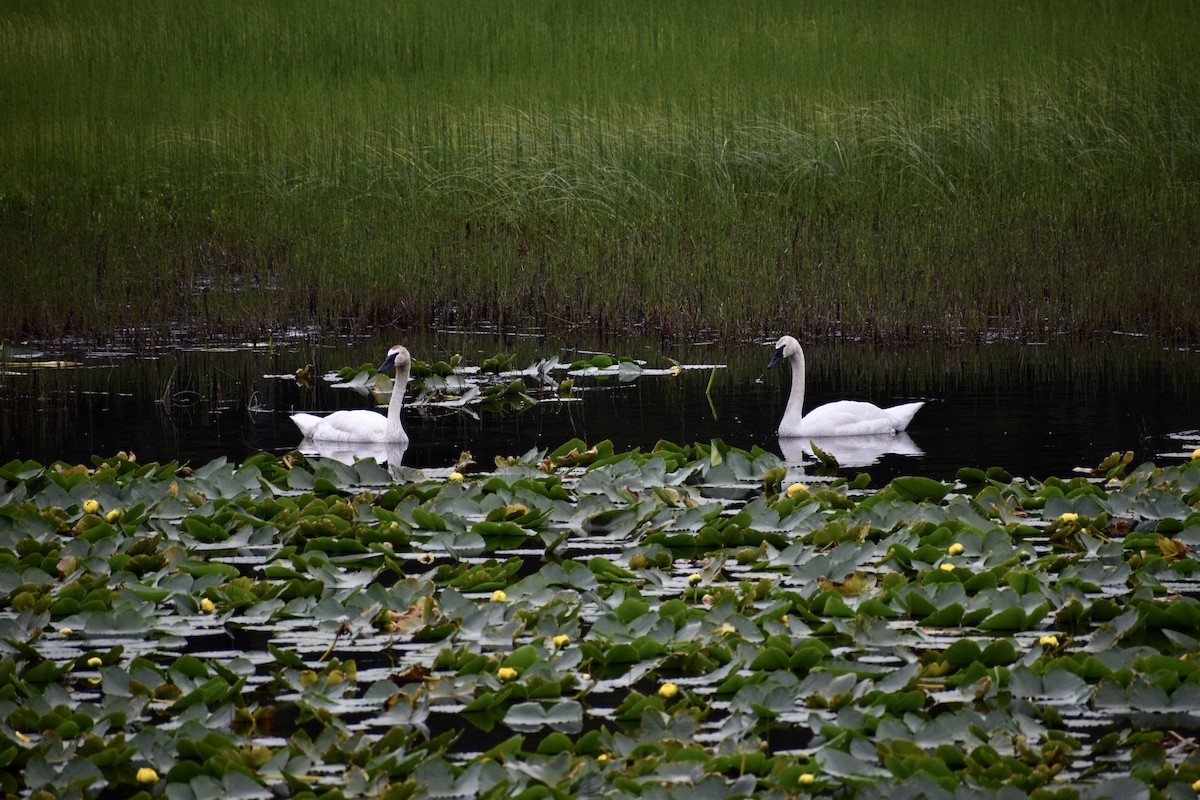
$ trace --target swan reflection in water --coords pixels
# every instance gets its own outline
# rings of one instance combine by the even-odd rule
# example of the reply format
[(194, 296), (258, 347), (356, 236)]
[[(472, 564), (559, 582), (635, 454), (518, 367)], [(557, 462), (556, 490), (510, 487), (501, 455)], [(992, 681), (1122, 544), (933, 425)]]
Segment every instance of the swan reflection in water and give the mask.
[(333, 459), (351, 466), (357, 459), (374, 458), (377, 463), (397, 467), (401, 466), (409, 442), (338, 442), (305, 438), (296, 449), (306, 456), (316, 456)]
[(779, 437), (778, 442), (784, 459), (790, 463), (800, 464), (815, 457), (810, 442), (824, 452), (834, 457), (842, 467), (866, 467), (876, 464), (882, 456), (891, 454), (907, 456), (920, 456), (924, 453), (906, 432), (897, 433), (848, 436), (806, 437)]

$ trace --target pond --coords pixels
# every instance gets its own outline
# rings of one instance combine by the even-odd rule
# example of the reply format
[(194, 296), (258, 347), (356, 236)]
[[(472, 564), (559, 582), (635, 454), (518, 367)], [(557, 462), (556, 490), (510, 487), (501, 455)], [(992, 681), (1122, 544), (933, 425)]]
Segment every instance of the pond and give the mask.
[[(1114, 336), (1101, 343), (1003, 342), (951, 349), (933, 345), (891, 349), (867, 342), (824, 341), (805, 344), (809, 372), (806, 408), (835, 399), (864, 399), (884, 405), (925, 399), (905, 438), (878, 442), (846, 440), (820, 443), (848, 470), (865, 469), (879, 482), (902, 473), (949, 479), (963, 466), (1002, 466), (1014, 474), (1038, 477), (1069, 474), (1075, 467), (1094, 466), (1113, 451), (1134, 451), (1136, 459), (1161, 460), (1190, 454), (1200, 441), (1200, 353), (1167, 347), (1149, 339)], [(379, 363), (391, 342), (387, 338), (325, 341), (297, 339), (137, 352), (83, 347), (8, 348), (0, 384), (0, 459), (88, 462), (91, 456), (131, 450), (141, 460), (178, 461), (199, 465), (222, 455), (237, 464), (258, 451), (285, 453), (302, 441), (288, 414), (375, 407), (375, 397), (338, 387), (324, 376), (340, 368)], [(461, 368), (476, 368), (497, 354), (512, 355), (509, 372), (559, 358), (560, 368), (521, 377), (536, 404), (522, 411), (511, 405), (407, 408), (404, 422), (412, 440), (402, 459), (407, 467), (449, 467), (467, 450), (479, 464), (578, 438), (590, 443), (610, 438), (618, 449), (651, 448), (660, 438), (683, 444), (719, 439), (739, 448), (763, 447), (796, 463), (813, 460), (799, 442), (775, 436), (791, 380), (783, 368), (765, 371), (771, 347), (752, 340), (732, 345), (687, 342), (556, 340), (538, 336), (484, 335), (442, 331), (391, 336), (409, 344), (415, 358), (432, 362), (462, 354)], [(635, 360), (647, 370), (597, 376), (569, 375), (565, 365), (600, 352)], [(297, 382), (291, 374), (310, 363), (315, 365), (309, 387)], [(554, 385), (571, 377), (570, 402), (561, 402)], [(675, 374), (662, 372), (676, 363), (686, 368)]]
[[(1191, 796), (1200, 788), (1200, 639), (1200, 461), (1189, 458), (1197, 443), (1195, 354), (1128, 339), (1091, 347), (1004, 343), (971, 349), (884, 350), (859, 343), (816, 343), (809, 348), (813, 399), (927, 400), (902, 447), (851, 449), (826, 441), (846, 466), (835, 477), (774, 436), (789, 377), (763, 370), (771, 349), (751, 341), (737, 346), (573, 343), (442, 334), (408, 340), (433, 365), (405, 420), (414, 441), (388, 465), (296, 458), (291, 411), (375, 406), (372, 370), (390, 341), (288, 342), (126, 354), (85, 349), (14, 353), (5, 369), (0, 497), (0, 788), (13, 797), (54, 787), (60, 796), (271, 797), (794, 797), (803, 795), (1040, 797)], [(1143, 457), (1109, 461), (1101, 478), (1068, 474), (1126, 449)], [(467, 449), (479, 464), (452, 475)], [(45, 467), (12, 459), (68, 462)], [(293, 373), (312, 362), (310, 381)]]

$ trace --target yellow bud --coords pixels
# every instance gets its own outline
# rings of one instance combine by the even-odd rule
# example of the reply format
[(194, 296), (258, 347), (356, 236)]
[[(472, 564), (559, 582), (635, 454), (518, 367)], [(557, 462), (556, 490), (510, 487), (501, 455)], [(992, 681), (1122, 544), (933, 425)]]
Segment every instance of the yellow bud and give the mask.
[(500, 667), (497, 672), (497, 678), (502, 681), (509, 681), (515, 679), (519, 673), (515, 668), (507, 667)]
[(682, 368), (678, 365), (673, 365), (668, 369), (672, 374), (677, 376), (682, 372)]
[(1052, 635), (1044, 635), (1039, 638), (1038, 643), (1040, 646), (1047, 647), (1057, 647), (1059, 643), (1057, 637)]
[(962, 554), (964, 551), (964, 546), (961, 544), (956, 542), (951, 545), (948, 549), (948, 554), (952, 556), (956, 556)]
[(702, 581), (702, 576), (698, 573), (694, 573), (688, 576), (688, 583), (691, 587), (697, 584)]
[(596, 762), (601, 765), (605, 764), (609, 761), (609, 757), (607, 753), (601, 753), (596, 756)]
[(306, 688), (316, 682), (318, 676), (316, 672), (310, 669), (306, 669), (301, 671), (299, 675), (299, 681), (302, 687)]
[(1058, 522), (1074, 522), (1078, 520), (1078, 514), (1073, 512), (1066, 512), (1061, 515)]
[(158, 783), (159, 778), (157, 772), (153, 769), (149, 767), (143, 767), (138, 769), (136, 776), (137, 783), (145, 785)]
[(786, 495), (790, 500), (809, 495), (809, 490), (805, 484), (798, 482), (787, 486)]
[(94, 499), (87, 499), (82, 506), (85, 513), (94, 514), (98, 512), (100, 507), (98, 501)]
[(206, 597), (201, 600), (200, 608), (203, 613), (213, 613), (216, 607), (214, 602), (210, 599)]
[(94, 668), (100, 667), (103, 663), (101, 658), (93, 656), (87, 660), (87, 666)]
[(662, 684), (658, 689), (657, 694), (664, 699), (668, 699), (677, 695), (679, 690), (676, 684), (668, 682)]
[(492, 601), (497, 602), (504, 602), (508, 599), (506, 593), (502, 590), (498, 589), (493, 592), (492, 597)]
[(565, 634), (560, 634), (553, 637), (552, 641), (555, 646), (560, 648), (566, 646), (570, 641), (570, 637)]
[(179, 487), (177, 481), (172, 481), (169, 486), (168, 490), (168, 494), (172, 497), (177, 497), (179, 492)]
[(116, 522), (122, 519), (124, 515), (124, 511), (121, 509), (111, 509), (105, 516), (105, 520), (110, 523)]
[(31, 742), (30, 737), (26, 734), (20, 731), (14, 731), (14, 733), (22, 742), (27, 744)]
[(1200, 792), (1200, 780), (1196, 780), (1190, 787), (1195, 791)]
[(343, 682), (345, 678), (345, 673), (339, 669), (334, 669), (329, 672), (326, 677), (327, 685), (334, 686)]
[[(1200, 448), (1197, 448), (1192, 452), (1191, 457), (1192, 460), (1200, 460)], [(1196, 782), (1200, 785), (1200, 780)], [(1195, 784), (1192, 788), (1196, 788)]]
[(59, 629), (59, 633), (62, 635), (70, 635), (74, 633), (73, 629), (69, 627), (64, 627)]
[(465, 476), (461, 473), (457, 471), (455, 471), (450, 474), (449, 479), (452, 482), (457, 483), (461, 483), (465, 480)]
[(781, 624), (787, 626), (789, 623), (789, 618), (786, 614), (781, 616), (779, 620)]
[(799, 776), (798, 780), (799, 784), (807, 786), (812, 785), (815, 781), (815, 776), (810, 773), (804, 773)]
[(952, 571), (956, 568), (954, 564), (946, 562), (948, 563), (942, 563), (939, 568), (944, 571)]

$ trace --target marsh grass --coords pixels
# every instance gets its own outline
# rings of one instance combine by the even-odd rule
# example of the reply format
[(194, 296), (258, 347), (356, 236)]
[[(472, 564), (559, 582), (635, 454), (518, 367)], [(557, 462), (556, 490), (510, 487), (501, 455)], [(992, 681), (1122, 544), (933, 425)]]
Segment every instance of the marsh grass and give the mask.
[(0, 336), (147, 335), (180, 324), (202, 331), (265, 330), (296, 322), (334, 328), (462, 322), (750, 335), (778, 329), (953, 341), (994, 332), (1091, 334), (1118, 329), (1200, 338), (1200, 289), (1193, 279), (1200, 212), (1200, 77), (1193, 68), (1200, 24), (1185, 3), (1116, 3), (1088, 11), (1046, 2), (1016, 7), (871, 2), (814, 9), (789, 3), (715, 4), (367, 4), (350, 14), (318, 4), (209, 4), (199, 10), (131, 1), (108, 5), (17, 9), (0, 27), (0, 86), (8, 108), (0, 120), (0, 275), (12, 302)]

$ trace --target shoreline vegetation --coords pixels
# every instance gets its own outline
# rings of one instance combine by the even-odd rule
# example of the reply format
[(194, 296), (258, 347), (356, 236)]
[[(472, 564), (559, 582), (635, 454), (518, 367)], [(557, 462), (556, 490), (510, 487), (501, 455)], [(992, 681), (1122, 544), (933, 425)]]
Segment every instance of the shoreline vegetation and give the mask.
[(108, 5), (18, 6), (0, 26), (0, 276), (7, 298), (0, 338), (155, 339), (182, 327), (200, 336), (314, 326), (334, 332), (441, 324), (735, 337), (802, 329), (807, 337), (855, 336), (959, 343), (1001, 334), (1094, 338), (1118, 330), (1200, 342), (1200, 111), (1200, 21), (1186, 2), (1001, 5), (867, 2), (818, 6), (763, 0), (749, 4), (365, 3), (353, 12), (311, 3), (169, 5), (129, 0)]

